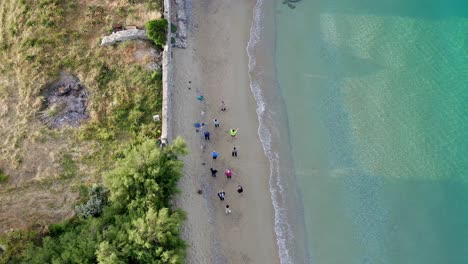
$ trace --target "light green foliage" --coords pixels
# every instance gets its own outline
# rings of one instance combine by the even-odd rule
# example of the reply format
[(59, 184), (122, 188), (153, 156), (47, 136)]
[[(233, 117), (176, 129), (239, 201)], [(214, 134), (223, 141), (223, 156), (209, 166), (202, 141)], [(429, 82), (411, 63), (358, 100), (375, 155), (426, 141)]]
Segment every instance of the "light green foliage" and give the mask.
[(163, 19), (158, 19), (160, 20), (151, 20), (147, 22), (145, 26), (146, 28), (146, 32), (148, 36), (148, 38), (152, 40), (158, 45), (163, 46), (166, 44), (167, 36), (168, 23), (167, 20)]
[[(179, 235), (179, 230), (185, 215), (179, 211), (174, 211), (169, 208), (170, 199), (177, 191), (177, 182), (182, 175), (181, 170), (183, 164), (177, 157), (187, 153), (185, 141), (177, 139), (162, 151), (153, 139), (146, 139), (124, 152), (122, 158), (115, 169), (104, 176), (104, 183), (109, 191), (109, 204), (97, 213), (86, 213), (87, 218), (77, 218), (57, 224), (51, 226), (49, 235), (42, 240), (42, 245), (30, 245), (21, 260), (25, 263), (99, 263), (103, 264), (118, 263), (135, 263), (176, 264), (183, 263), (186, 245)], [(82, 205), (83, 208), (91, 207), (92, 212), (95, 208), (93, 203), (105, 195), (105, 190), (100, 187), (96, 186), (91, 189), (88, 202)]]
[(155, 206), (159, 208), (167, 205), (172, 195), (177, 192), (177, 182), (182, 175), (181, 170), (183, 163), (176, 157), (186, 153), (186, 147), (184, 142), (180, 139), (176, 139), (173, 144), (163, 151), (161, 151), (154, 140), (147, 140), (135, 148), (128, 151), (118, 167), (110, 173), (104, 176), (104, 181), (110, 192), (110, 199), (115, 206), (135, 208), (141, 206)]
[(154, 253), (149, 253), (147, 250), (155, 249), (156, 255), (165, 263), (181, 263), (184, 252), (184, 242), (178, 237), (180, 225), (183, 219), (183, 216), (177, 212), (171, 214), (168, 208), (164, 208), (157, 212), (152, 208), (150, 208), (145, 215), (132, 221), (132, 229), (130, 229), (128, 234), (130, 242), (136, 247), (141, 248), (141, 253), (138, 257), (139, 263), (151, 263), (154, 257)]
[(97, 257), (97, 260), (99, 264), (124, 264), (126, 263), (120, 260), (119, 259), (118, 254), (113, 246), (110, 245), (108, 241), (104, 241), (99, 245), (99, 249), (96, 253)]

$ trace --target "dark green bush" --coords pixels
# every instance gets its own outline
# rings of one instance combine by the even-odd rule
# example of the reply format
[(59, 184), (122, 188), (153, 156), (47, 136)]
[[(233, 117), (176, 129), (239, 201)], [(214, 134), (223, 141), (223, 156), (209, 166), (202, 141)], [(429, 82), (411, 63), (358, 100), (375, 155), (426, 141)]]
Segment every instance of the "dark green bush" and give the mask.
[(167, 20), (163, 19), (159, 19), (157, 20), (151, 20), (147, 22), (145, 26), (146, 28), (146, 32), (148, 36), (149, 39), (153, 40), (155, 44), (162, 46), (166, 45), (167, 38), (167, 34), (168, 24)]

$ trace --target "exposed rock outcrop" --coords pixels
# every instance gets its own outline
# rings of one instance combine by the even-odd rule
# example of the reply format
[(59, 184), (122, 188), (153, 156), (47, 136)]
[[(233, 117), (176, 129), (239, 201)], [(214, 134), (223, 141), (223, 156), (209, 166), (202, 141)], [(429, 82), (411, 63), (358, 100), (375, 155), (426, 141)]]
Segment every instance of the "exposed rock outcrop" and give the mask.
[(105, 46), (114, 44), (120, 42), (131, 40), (149, 40), (149, 38), (148, 38), (145, 30), (135, 29), (130, 29), (128, 30), (124, 30), (112, 33), (111, 35), (105, 36), (102, 38), (101, 42), (101, 46)]

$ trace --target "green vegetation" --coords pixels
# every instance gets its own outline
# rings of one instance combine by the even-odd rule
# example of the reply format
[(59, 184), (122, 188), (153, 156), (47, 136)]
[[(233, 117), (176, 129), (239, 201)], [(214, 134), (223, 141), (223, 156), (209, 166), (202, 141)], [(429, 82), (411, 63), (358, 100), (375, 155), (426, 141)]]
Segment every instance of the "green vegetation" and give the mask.
[(7, 181), (8, 180), (8, 176), (5, 174), (0, 170), (0, 184), (1, 184)]
[[(116, 158), (122, 155), (124, 146), (130, 143), (135, 144), (147, 138), (158, 139), (161, 123), (152, 122), (152, 115), (161, 114), (161, 73), (149, 70), (147, 65), (156, 59), (150, 53), (154, 45), (148, 42), (129, 42), (119, 46), (100, 47), (100, 37), (108, 34), (115, 24), (143, 26), (147, 19), (159, 16), (158, 12), (148, 11), (145, 7), (151, 2), (157, 3), (161, 1), (141, 0), (131, 4), (127, 1), (113, 1), (110, 5), (107, 1), (47, 0), (30, 1), (22, 0), (1, 0), (0, 6), (0, 133), (3, 139), (0, 143), (2, 167), (8, 172), (8, 180), (0, 185), (0, 200), (15, 200), (3, 208), (5, 212), (0, 225), (0, 232), (15, 228), (25, 228), (33, 226), (40, 233), (48, 225), (70, 214), (73, 209), (77, 190), (83, 184), (89, 186), (102, 181), (102, 174), (115, 166)], [(60, 104), (44, 109), (45, 98), (49, 85), (56, 82), (62, 72), (76, 76), (87, 92), (89, 100), (85, 103), (89, 118), (77, 128), (51, 129), (45, 121), (60, 115), (64, 110)], [(9, 184), (13, 182), (17, 185), (14, 192)], [(53, 181), (53, 193), (50, 187)], [(21, 221), (14, 220), (21, 217)]]
[(9, 263), (7, 264), (14, 263), (21, 263), (21, 255), (28, 247), (32, 246), (32, 244), (37, 235), (35, 232), (17, 230), (19, 231), (14, 231), (4, 236), (0, 237), (0, 245), (4, 246), (6, 250), (0, 255), (0, 264)]
[[(57, 143), (63, 144), (67, 150), (72, 144), (74, 156), (79, 157), (103, 151), (111, 152), (115, 150), (106, 144), (93, 144), (94, 148), (89, 149), (91, 144), (82, 144), (81, 141), (98, 140), (125, 142), (132, 139), (144, 123), (156, 114), (160, 114), (160, 94), (161, 88), (159, 76), (146, 68), (147, 61), (137, 59), (135, 53), (139, 48), (148, 49), (152, 44), (130, 43), (122, 46), (101, 48), (99, 44), (100, 37), (108, 33), (114, 24), (139, 24), (126, 12), (122, 13), (118, 10), (131, 10), (143, 17), (151, 15), (145, 13), (145, 5), (154, 1), (144, 0), (132, 2), (120, 1), (109, 6), (91, 1), (68, 1), (52, 0), (30, 1), (5, 0), (0, 2), (0, 61), (0, 125), (0, 134), (5, 135), (5, 140), (0, 143), (0, 157), (6, 167), (15, 169), (18, 173), (10, 176), (14, 178), (23, 177), (20, 169), (24, 166), (24, 171), (35, 171), (35, 168), (28, 168), (30, 163), (18, 163), (18, 161), (29, 160), (38, 155), (36, 149), (48, 150), (47, 155), (40, 154), (44, 159), (41, 168), (47, 168), (50, 176), (61, 175), (61, 167), (50, 163), (61, 162), (62, 158)], [(53, 117), (62, 111), (59, 105), (42, 112), (43, 92), (45, 87), (56, 80), (62, 71), (76, 75), (89, 93), (88, 111), (91, 118), (76, 133), (51, 131), (45, 127), (35, 124), (38, 114)], [(94, 165), (108, 164), (110, 156), (94, 158)], [(79, 159), (74, 161), (79, 171), (83, 168)], [(159, 124), (153, 124), (152, 132), (155, 137)], [(92, 176), (99, 177), (101, 170), (92, 170)], [(32, 146), (30, 141), (41, 142), (40, 146)], [(26, 182), (30, 179), (24, 179), (20, 182)]]
[(108, 204), (108, 190), (105, 188), (96, 184), (88, 190), (86, 190), (86, 194), (80, 194), (83, 198), (87, 197), (87, 202), (80, 204), (75, 207), (75, 210), (79, 216), (84, 218), (93, 217), (97, 217), (101, 215), (105, 206)]
[(145, 5), (146, 9), (151, 10), (161, 10), (163, 5), (163, 0), (146, 0), (145, 3)]
[[(0, 188), (0, 199), (15, 200), (15, 206), (5, 205), (7, 223), (0, 223), (3, 232), (15, 226), (14, 218), (20, 216), (25, 230), (9, 232), (0, 237), (0, 244), (6, 248), (0, 256), (1, 263), (182, 263), (186, 246), (179, 236), (179, 228), (185, 216), (183, 212), (171, 208), (171, 198), (177, 191), (176, 184), (181, 175), (182, 162), (177, 158), (186, 152), (185, 144), (180, 140), (162, 150), (156, 144), (161, 125), (152, 121), (152, 115), (161, 113), (162, 72), (148, 70), (144, 52), (154, 45), (134, 42), (103, 48), (99, 46), (99, 37), (108, 33), (114, 24), (138, 24), (136, 15), (143, 17), (154, 17), (154, 13), (145, 13), (147, 7), (160, 8), (161, 0), (117, 1), (108, 7), (104, 2), (46, 0), (34, 1), (2, 0), (0, 4), (0, 53), (0, 132), (5, 139), (0, 143), (2, 164), (14, 172), (10, 177), (20, 184), (19, 189)], [(62, 71), (77, 76), (90, 95), (87, 104), (90, 119), (77, 129), (52, 130), (37, 120), (38, 114), (54, 117), (63, 110), (59, 107), (43, 111), (44, 89), (58, 78)], [(148, 23), (153, 41), (163, 46), (166, 40), (167, 20), (158, 20)], [(55, 224), (49, 224), (65, 217), (74, 208), (77, 214), (74, 218)], [(80, 202), (74, 206), (76, 195), (68, 193), (80, 191)], [(7, 181), (6, 175), (0, 173), (0, 182)]]
[(89, 201), (76, 207), (81, 217), (50, 226), (50, 233), (39, 242), (33, 243), (35, 235), (27, 233), (13, 233), (9, 236), (4, 261), (8, 263), (124, 263), (161, 263), (174, 264), (183, 263), (186, 245), (179, 235), (179, 229), (184, 217), (184, 213), (170, 208), (171, 197), (177, 192), (177, 182), (182, 175), (181, 171), (183, 164), (177, 157), (187, 153), (185, 142), (180, 139), (176, 139), (173, 144), (162, 150), (157, 146), (155, 140), (147, 139), (123, 152), (123, 158), (118, 161), (118, 166), (104, 176), (104, 187), (94, 186), (89, 190)]
[[(160, 123), (153, 122), (152, 115), (161, 114), (162, 73), (148, 69), (148, 50), (155, 45), (150, 43), (132, 42), (117, 46), (99, 47), (100, 38), (111, 30), (114, 24), (144, 25), (138, 21), (154, 17), (155, 12), (147, 13), (146, 6), (160, 7), (161, 0), (114, 1), (110, 6), (105, 1), (49, 0), (31, 1), (3, 0), (0, 4), (0, 116), (0, 134), (5, 138), (0, 142), (2, 166), (8, 169), (10, 181), (19, 184), (13, 189), (6, 183), (0, 187), (0, 201), (9, 201), (2, 204), (5, 210), (0, 227), (0, 244), (7, 249), (0, 256), (0, 263), (183, 263), (185, 244), (179, 237), (179, 228), (184, 218), (183, 212), (171, 209), (170, 198), (177, 192), (176, 185), (182, 164), (177, 158), (186, 152), (185, 145), (180, 139), (161, 151), (155, 142), (160, 135)], [(43, 104), (48, 85), (56, 81), (62, 72), (76, 76), (89, 93), (89, 99), (86, 103), (89, 119), (78, 128), (51, 129), (39, 120), (37, 115), (57, 116), (63, 109), (59, 106), (44, 111)], [(168, 22), (161, 19), (153, 28), (153, 42), (165, 45)], [(69, 216), (74, 207), (77, 217), (50, 225)], [(0, 182), (7, 179), (6, 175), (0, 174)], [(79, 190), (80, 202), (74, 205)], [(11, 228), (27, 230), (7, 232)]]
[(70, 178), (76, 176), (78, 169), (78, 168), (73, 159), (71, 155), (67, 153), (68, 154), (64, 154), (61, 160), (62, 173), (60, 175), (61, 177), (66, 178)]
[(177, 26), (175, 24), (171, 23), (171, 33), (176, 33), (177, 31)]
[(155, 44), (162, 46), (166, 44), (167, 37), (168, 21), (164, 19), (159, 19), (157, 20), (151, 20), (147, 22), (145, 26), (146, 28), (146, 32), (148, 36), (149, 39), (153, 40)]

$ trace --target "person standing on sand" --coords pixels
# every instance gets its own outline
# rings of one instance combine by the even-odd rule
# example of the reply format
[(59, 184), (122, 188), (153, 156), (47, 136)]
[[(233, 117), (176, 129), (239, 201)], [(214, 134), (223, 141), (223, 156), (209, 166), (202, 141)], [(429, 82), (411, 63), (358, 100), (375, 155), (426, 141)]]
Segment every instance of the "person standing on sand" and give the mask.
[(218, 191), (218, 194), (217, 194), (221, 201), (224, 201), (225, 199), (225, 193), (222, 189), (219, 193)]
[(231, 212), (230, 206), (228, 204), (227, 206), (226, 204), (225, 209), (226, 214), (230, 214)]
[(238, 185), (237, 192), (240, 194), (244, 193), (243, 192), (243, 187), (240, 185)]
[(205, 131), (204, 134), (205, 140), (210, 140), (210, 133), (207, 131)]
[(235, 137), (239, 129), (239, 128), (235, 129), (230, 129), (230, 133), (231, 137)]
[(228, 179), (232, 178), (232, 170), (230, 169), (226, 169), (225, 172), (225, 174)]
[(212, 177), (216, 177), (216, 173), (219, 171), (213, 168), (210, 168), (211, 173)]
[(219, 127), (219, 123), (218, 119), (214, 119), (213, 122), (215, 127)]
[(232, 151), (232, 155), (233, 157), (237, 157), (237, 150), (235, 146)]
[(216, 160), (218, 156), (218, 154), (215, 150), (214, 152), (213, 150), (212, 155), (213, 160)]

